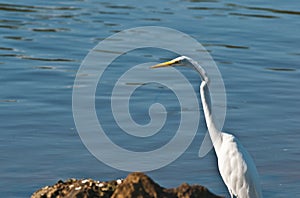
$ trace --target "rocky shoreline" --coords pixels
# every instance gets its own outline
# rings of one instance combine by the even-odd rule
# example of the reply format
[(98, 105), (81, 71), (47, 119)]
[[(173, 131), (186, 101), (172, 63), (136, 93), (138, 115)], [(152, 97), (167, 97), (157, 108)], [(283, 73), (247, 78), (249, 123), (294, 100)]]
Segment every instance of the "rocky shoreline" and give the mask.
[(217, 196), (212, 193), (206, 188), (200, 185), (189, 185), (185, 183), (176, 188), (172, 188), (168, 189), (160, 186), (156, 183), (144, 173), (137, 172), (129, 174), (123, 181), (121, 179), (105, 182), (96, 181), (91, 179), (70, 179), (66, 181), (59, 181), (52, 186), (47, 186), (40, 189), (35, 192), (30, 198), (74, 198), (72, 197), (81, 198), (221, 198), (221, 196)]

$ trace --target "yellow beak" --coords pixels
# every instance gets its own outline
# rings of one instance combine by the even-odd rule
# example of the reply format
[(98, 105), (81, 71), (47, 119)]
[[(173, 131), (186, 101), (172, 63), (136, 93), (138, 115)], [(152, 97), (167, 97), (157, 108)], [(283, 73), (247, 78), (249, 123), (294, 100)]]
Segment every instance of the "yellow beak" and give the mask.
[(150, 67), (151, 68), (152, 68), (167, 67), (172, 65), (176, 63), (176, 61), (174, 60), (170, 60), (172, 61), (169, 61), (161, 63), (155, 65)]

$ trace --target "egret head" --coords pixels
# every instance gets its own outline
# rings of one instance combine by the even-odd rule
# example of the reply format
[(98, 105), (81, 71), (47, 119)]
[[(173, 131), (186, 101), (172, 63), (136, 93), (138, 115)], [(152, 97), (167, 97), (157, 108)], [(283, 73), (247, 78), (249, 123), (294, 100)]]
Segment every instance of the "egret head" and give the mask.
[(169, 61), (157, 64), (151, 67), (152, 68), (166, 67), (171, 66), (189, 66), (191, 65), (189, 61), (188, 62), (188, 58), (184, 56), (179, 56), (181, 57), (178, 57)]
[(169, 61), (157, 64), (151, 67), (152, 68), (156, 68), (172, 66), (182, 66), (194, 68), (197, 72), (199, 72), (201, 79), (206, 82), (207, 85), (209, 82), (209, 80), (204, 69), (195, 61), (192, 59), (186, 56), (180, 56), (176, 58)]

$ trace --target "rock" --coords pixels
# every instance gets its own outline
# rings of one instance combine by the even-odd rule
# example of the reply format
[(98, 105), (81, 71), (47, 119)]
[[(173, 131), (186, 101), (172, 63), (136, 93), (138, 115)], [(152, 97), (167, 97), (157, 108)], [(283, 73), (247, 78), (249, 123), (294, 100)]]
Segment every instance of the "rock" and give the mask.
[(114, 181), (106, 182), (101, 182), (90, 179), (82, 179), (78, 180), (74, 179), (70, 179), (64, 182), (60, 180), (55, 185), (51, 186), (47, 186), (35, 192), (31, 197), (32, 198), (67, 198), (65, 197), (72, 198), (74, 197), (79, 198), (110, 198), (119, 183), (118, 180)]
[(137, 173), (132, 173), (128, 175), (126, 179), (120, 184), (114, 193), (113, 192), (112, 198), (129, 198), (133, 197), (140, 198), (151, 198), (162, 197), (160, 198), (167, 197), (168, 193), (164, 192), (164, 189), (162, 188), (157, 184), (150, 178), (144, 174), (143, 173), (135, 172)]
[(179, 186), (179, 187), (172, 189), (167, 189), (168, 192), (174, 193), (176, 198), (223, 198), (225, 197), (215, 195), (209, 191), (206, 187), (199, 185), (193, 185), (191, 186), (186, 183), (184, 183)]
[(59, 180), (55, 185), (51, 186), (47, 186), (35, 192), (30, 198), (61, 198), (65, 197), (88, 198), (153, 198), (222, 198), (213, 194), (206, 188), (202, 186), (198, 185), (193, 185), (191, 186), (185, 183), (176, 188), (167, 189), (160, 186), (156, 183), (150, 178), (143, 173), (136, 172), (129, 174), (125, 180), (116, 180), (107, 182), (103, 182), (97, 181), (90, 179), (84, 179), (78, 180), (74, 179), (70, 179), (64, 182)]
[(217, 196), (208, 191), (208, 189), (204, 187), (199, 185), (195, 185), (191, 186), (185, 183), (176, 188), (171, 189), (167, 189), (160, 186), (156, 183), (149, 177), (142, 173), (130, 173), (127, 177), (116, 189), (111, 198), (133, 198), (131, 197), (140, 198), (222, 198), (219, 196)]

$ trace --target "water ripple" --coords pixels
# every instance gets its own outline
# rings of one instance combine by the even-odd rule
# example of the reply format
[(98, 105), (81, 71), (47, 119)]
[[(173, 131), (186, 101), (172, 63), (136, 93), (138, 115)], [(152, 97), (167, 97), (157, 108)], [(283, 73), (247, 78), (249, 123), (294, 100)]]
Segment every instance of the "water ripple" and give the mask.
[(108, 5), (104, 7), (115, 9), (137, 9), (135, 7), (131, 6), (127, 6), (123, 5), (125, 6), (115, 5)]
[(0, 3), (0, 10), (4, 11), (15, 12), (38, 12), (36, 11), (34, 6), (21, 5), (11, 4), (6, 4)]
[(264, 69), (274, 71), (280, 71), (287, 72), (296, 71), (296, 69), (292, 68), (281, 68), (269, 67)]
[(12, 103), (19, 102), (15, 99), (2, 99), (4, 100), (0, 100), (0, 103)]
[(57, 10), (68, 11), (80, 10), (81, 8), (70, 6), (31, 6), (27, 5), (13, 4), (0, 3), (0, 10), (12, 12), (38, 12), (38, 10)]
[(248, 17), (264, 18), (280, 18), (277, 16), (267, 15), (255, 14), (251, 14), (237, 13), (229, 13), (229, 15), (243, 16)]
[(26, 38), (21, 36), (4, 36), (4, 38), (13, 40), (28, 41), (32, 41), (33, 39)]
[(216, 46), (228, 48), (243, 49), (249, 49), (249, 47), (247, 46), (240, 46), (236, 45), (224, 44), (202, 44), (205, 46)]
[(300, 15), (300, 11), (297, 11), (283, 10), (270, 8), (256, 7), (245, 6), (236, 4), (228, 3), (230, 4), (226, 4), (226, 6), (240, 8), (251, 10), (265, 11), (274, 13), (285, 14), (296, 15)]
[(39, 32), (61, 32), (70, 31), (70, 29), (66, 28), (33, 28), (32, 31)]
[(76, 61), (71, 59), (57, 58), (40, 58), (39, 56), (39, 58), (28, 56), (21, 56), (22, 59), (33, 60), (43, 61), (56, 62), (74, 62)]

